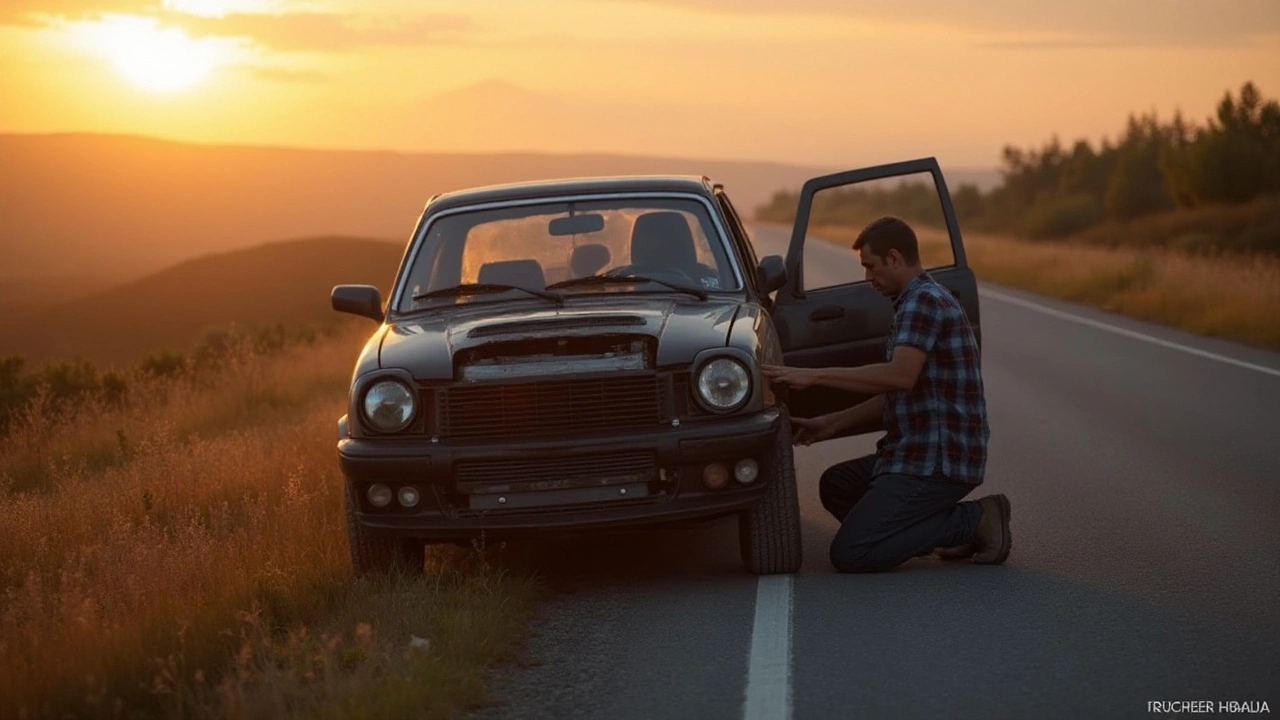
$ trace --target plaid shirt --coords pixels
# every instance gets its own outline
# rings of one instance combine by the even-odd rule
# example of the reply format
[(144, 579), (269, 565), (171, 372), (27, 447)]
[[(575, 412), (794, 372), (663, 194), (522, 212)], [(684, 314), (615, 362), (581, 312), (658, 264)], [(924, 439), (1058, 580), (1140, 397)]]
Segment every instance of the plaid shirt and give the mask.
[(886, 434), (879, 442), (875, 474), (890, 473), (927, 477), (939, 473), (954, 481), (977, 484), (983, 480), (989, 434), (977, 342), (962, 307), (949, 291), (924, 272), (909, 283), (894, 302), (895, 313), (886, 349), (886, 360), (891, 360), (896, 346), (913, 346), (928, 354), (916, 385), (911, 390), (886, 392), (884, 415)]

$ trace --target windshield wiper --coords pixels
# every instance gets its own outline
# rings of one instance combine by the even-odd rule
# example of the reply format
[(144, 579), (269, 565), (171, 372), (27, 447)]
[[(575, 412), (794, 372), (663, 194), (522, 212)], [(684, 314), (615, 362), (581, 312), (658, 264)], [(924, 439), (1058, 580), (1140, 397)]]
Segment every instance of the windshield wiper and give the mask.
[(631, 283), (651, 282), (663, 285), (674, 290), (687, 293), (696, 297), (701, 300), (706, 300), (708, 294), (700, 288), (681, 285), (650, 277), (635, 275), (592, 275), (562, 281), (550, 285), (547, 289), (554, 289), (577, 286), (584, 286), (610, 284), (622, 282)]
[(563, 305), (564, 301), (563, 296), (557, 293), (531, 289), (513, 285), (490, 283), (463, 283), (458, 285), (434, 290), (414, 295), (411, 299), (418, 301), (435, 298), (451, 296), (455, 297), (464, 295), (501, 292), (513, 290), (519, 290), (528, 294), (553, 301), (558, 305)]

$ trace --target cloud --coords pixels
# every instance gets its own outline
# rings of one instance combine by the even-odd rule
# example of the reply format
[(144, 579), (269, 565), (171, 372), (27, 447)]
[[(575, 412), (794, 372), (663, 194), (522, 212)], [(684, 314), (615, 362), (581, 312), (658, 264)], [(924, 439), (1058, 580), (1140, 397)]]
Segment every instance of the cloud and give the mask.
[(0, 24), (41, 26), (61, 21), (95, 20), (107, 15), (128, 15), (158, 19), (165, 24), (180, 27), (194, 36), (244, 38), (265, 48), (284, 51), (343, 51), (370, 46), (409, 46), (427, 43), (455, 42), (475, 27), (465, 15), (447, 14), (420, 14), (375, 20), (356, 16), (314, 12), (270, 13), (236, 13), (219, 16), (197, 16), (165, 8), (161, 0), (61, 0), (54, 6), (46, 0), (0, 0)]
[(43, 25), (54, 19), (67, 20), (93, 19), (105, 14), (117, 14), (150, 15), (161, 10), (161, 0), (60, 0), (54, 4), (47, 0), (3, 0), (0, 4), (0, 25)]
[[(984, 0), (980, 2), (960, 2), (956, 0), (913, 0), (909, 2), (884, 2), (880, 0), (792, 0), (783, 4), (772, 0), (624, 0), (682, 8), (695, 8), (706, 12), (769, 15), (822, 15), (874, 21), (950, 27), (978, 33), (1055, 35), (1064, 39), (1039, 43), (1046, 47), (1075, 47), (1083, 45), (1217, 45), (1247, 41), (1260, 35), (1280, 32), (1280, 3), (1272, 0), (1076, 0), (1072, 2), (1029, 2), (1025, 0)], [(1018, 46), (1022, 38), (1014, 38), (1011, 46)]]
[(343, 16), (319, 13), (289, 13), (285, 14), (237, 14), (220, 17), (169, 17), (195, 35), (247, 38), (267, 48), (285, 51), (342, 51), (371, 46), (404, 46), (455, 41), (474, 28), (470, 19), (460, 15), (420, 15), (380, 24), (358, 24)]

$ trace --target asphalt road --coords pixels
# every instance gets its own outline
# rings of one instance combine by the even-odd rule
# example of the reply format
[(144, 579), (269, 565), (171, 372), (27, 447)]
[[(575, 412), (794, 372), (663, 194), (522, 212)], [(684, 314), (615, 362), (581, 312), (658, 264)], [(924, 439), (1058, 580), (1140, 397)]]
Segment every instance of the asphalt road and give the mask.
[[(499, 704), (475, 713), (474, 718), (1081, 718), (1148, 717), (1150, 701), (1233, 701), (1266, 702), (1271, 713), (1280, 707), (1280, 355), (1181, 333), (1012, 290), (982, 285), (983, 371), (992, 432), (986, 483), (975, 495), (1003, 491), (1012, 499), (1014, 548), (1006, 566), (982, 567), (921, 558), (883, 575), (843, 575), (832, 572), (826, 550), (837, 524), (817, 502), (817, 479), (827, 465), (873, 450), (875, 435), (846, 439), (797, 450), (806, 560), (801, 573), (765, 586), (741, 571), (733, 520), (700, 528), (532, 542), (507, 551), (512, 568), (541, 572), (556, 593), (541, 609), (523, 666), (499, 668), (490, 680)], [(821, 268), (832, 278), (861, 276), (852, 252), (831, 246)], [(763, 227), (754, 236), (759, 253), (783, 252), (784, 237)]]

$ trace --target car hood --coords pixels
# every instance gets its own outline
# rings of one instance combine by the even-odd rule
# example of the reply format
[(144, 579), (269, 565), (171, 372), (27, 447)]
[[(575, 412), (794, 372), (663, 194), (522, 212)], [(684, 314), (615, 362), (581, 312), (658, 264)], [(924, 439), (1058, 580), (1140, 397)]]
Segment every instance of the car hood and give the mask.
[(665, 367), (690, 363), (700, 350), (724, 346), (741, 303), (738, 299), (695, 301), (653, 298), (592, 298), (589, 305), (570, 299), (563, 308), (549, 307), (535, 300), (510, 303), (478, 303), (468, 306), (456, 307), (390, 324), (381, 341), (379, 366), (408, 369), (417, 379), (453, 379), (453, 355), (457, 352), (488, 343), (527, 338), (583, 336), (605, 334), (645, 335), (657, 339), (656, 366)]

